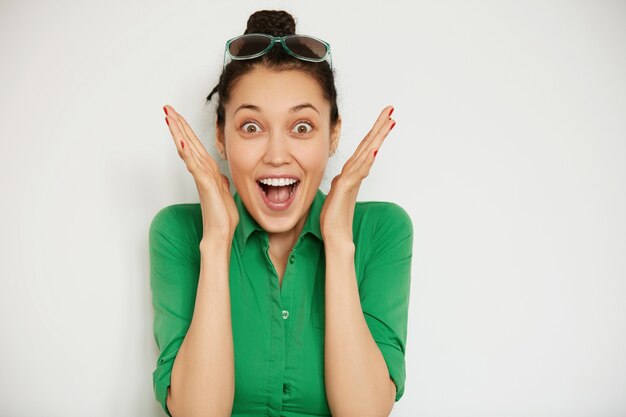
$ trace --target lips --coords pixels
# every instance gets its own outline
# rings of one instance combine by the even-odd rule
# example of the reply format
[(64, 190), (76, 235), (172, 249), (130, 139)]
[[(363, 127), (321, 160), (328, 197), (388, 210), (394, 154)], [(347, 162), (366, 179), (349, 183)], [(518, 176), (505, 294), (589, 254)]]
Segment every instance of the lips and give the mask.
[(269, 177), (264, 177), (256, 181), (257, 187), (261, 197), (266, 206), (272, 210), (284, 210), (288, 208), (295, 199), (300, 184), (300, 180), (294, 177), (284, 176), (273, 176)]

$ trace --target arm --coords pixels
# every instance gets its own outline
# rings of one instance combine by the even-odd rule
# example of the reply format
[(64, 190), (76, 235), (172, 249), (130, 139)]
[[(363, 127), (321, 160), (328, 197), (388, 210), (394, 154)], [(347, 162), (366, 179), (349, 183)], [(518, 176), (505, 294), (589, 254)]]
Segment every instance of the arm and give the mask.
[(230, 260), (230, 248), (223, 244), (203, 241), (200, 246), (200, 274), (193, 317), (188, 331), (177, 355), (172, 372), (172, 385), (168, 392), (168, 407), (174, 416), (230, 416), (232, 409), (235, 390), (233, 340), (230, 305), (230, 291), (228, 279), (228, 268)]
[[(196, 273), (195, 301), (192, 316), (181, 344), (181, 332), (178, 328), (178, 339), (168, 351), (169, 358), (176, 356), (170, 374), (162, 376), (159, 393), (161, 400), (167, 395), (164, 407), (166, 411), (170, 410), (177, 417), (206, 416), (231, 416), (234, 398), (234, 357), (229, 280), (230, 255), (234, 231), (238, 222), (238, 213), (230, 191), (228, 178), (220, 173), (218, 165), (208, 153), (184, 118), (169, 105), (164, 107), (167, 122), (179, 155), (184, 161), (188, 171), (192, 174), (198, 190), (202, 214), (202, 226), (203, 236), (200, 243), (199, 277)], [(176, 324), (176, 319), (191, 301), (188, 296), (181, 302), (181, 297), (165, 292), (159, 298), (168, 299), (171, 305), (165, 304), (158, 312), (164, 317), (173, 317), (172, 321)], [(184, 283), (174, 282), (170, 287), (175, 290)], [(163, 274), (166, 280), (172, 281), (172, 277)], [(166, 394), (163, 389), (169, 385)]]
[[(336, 360), (326, 364), (328, 397), (332, 396), (333, 405), (342, 415), (377, 416), (388, 416), (394, 404), (403, 395), (406, 376), (405, 357), (410, 289), (413, 235), (413, 225), (408, 213), (398, 205), (388, 204), (378, 210), (377, 221), (374, 215), (368, 220), (373, 227), (371, 233), (372, 239), (367, 253), (359, 253), (359, 257), (366, 260), (360, 281), (355, 278), (354, 245), (350, 242), (341, 244), (329, 239), (325, 240), (327, 261), (326, 302), (326, 332), (327, 360)], [(382, 379), (390, 382), (390, 397), (386, 397)], [(386, 366), (383, 371), (380, 362), (381, 354)], [(375, 343), (377, 353), (372, 348), (372, 338)], [(362, 329), (366, 322), (366, 331)]]
[[(410, 258), (405, 251), (399, 255), (403, 258), (401, 264), (392, 256), (379, 256), (381, 252), (386, 254), (389, 247), (395, 251), (393, 239), (389, 240), (389, 228), (378, 227), (374, 234), (373, 243), (361, 283), (357, 286), (354, 258), (353, 223), (356, 199), (361, 182), (368, 174), (379, 148), (395, 123), (391, 117), (392, 107), (388, 106), (383, 109), (374, 125), (345, 164), (340, 174), (334, 178), (320, 215), (320, 226), (325, 246), (326, 264), (326, 281), (325, 380), (328, 402), (333, 414), (338, 417), (365, 416), (388, 416), (395, 400), (402, 394), (404, 371), (404, 356), (403, 336), (406, 332), (406, 312), (408, 308), (408, 271), (405, 266), (410, 264)], [(380, 216), (379, 226), (388, 219), (396, 226), (407, 222), (397, 221), (408, 217), (402, 209), (396, 216)], [(397, 235), (402, 241), (401, 249), (407, 248), (405, 234), (401, 232)], [(400, 207), (395, 204), (386, 207)]]
[(386, 363), (366, 323), (360, 303), (354, 264), (354, 243), (350, 241), (325, 241), (326, 271), (325, 382), (329, 406), (333, 416), (361, 416), (389, 416), (393, 407), (396, 390), (395, 384), (390, 378)]
[(233, 375), (232, 330), (230, 326), (230, 299), (226, 267), (230, 253), (225, 244), (215, 245), (203, 240), (200, 245), (200, 256), (191, 244), (175, 210), (165, 209), (155, 216), (150, 228), (150, 259), (152, 299), (154, 308), (154, 336), (160, 352), (153, 378), (155, 394), (167, 415), (176, 417), (193, 415), (230, 416), (234, 391)]
[(230, 248), (223, 244), (203, 241), (200, 246), (201, 264), (195, 306), (191, 324), (174, 362), (167, 404), (174, 417), (195, 416), (231, 416), (234, 397), (234, 359), (228, 272), (230, 256)]

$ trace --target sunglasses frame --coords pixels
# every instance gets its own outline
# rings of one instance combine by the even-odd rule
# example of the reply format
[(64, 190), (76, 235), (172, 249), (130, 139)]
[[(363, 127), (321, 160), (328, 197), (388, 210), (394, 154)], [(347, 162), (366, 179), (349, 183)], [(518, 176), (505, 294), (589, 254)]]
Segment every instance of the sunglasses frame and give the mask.
[[(249, 34), (240, 35), (230, 39), (226, 43), (225, 47), (223, 68), (225, 68), (227, 55), (234, 60), (243, 60), (257, 58), (269, 52), (274, 46), (276, 42), (280, 43), (285, 51), (292, 56), (301, 60), (312, 62), (322, 62), (329, 58), (330, 67), (332, 70), (332, 61), (331, 48), (329, 43), (316, 37), (308, 35), (296, 34), (292, 34), (278, 37), (262, 33), (247, 33)], [(270, 43), (264, 50), (252, 55), (241, 57), (235, 57), (229, 51), (231, 43), (241, 38), (252, 36), (262, 36), (270, 39)], [(290, 50), (284, 41), (291, 38), (300, 38), (300, 37), (313, 39), (323, 44), (326, 48), (326, 54), (321, 58), (311, 58), (300, 55)]]

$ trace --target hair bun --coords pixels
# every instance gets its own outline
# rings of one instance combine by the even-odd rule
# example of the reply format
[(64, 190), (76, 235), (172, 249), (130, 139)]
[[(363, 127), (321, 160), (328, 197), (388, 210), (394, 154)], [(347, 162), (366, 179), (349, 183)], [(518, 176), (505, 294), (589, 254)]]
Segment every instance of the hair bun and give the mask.
[(246, 31), (243, 34), (254, 33), (262, 33), (274, 36), (284, 36), (292, 34), (295, 34), (296, 23), (292, 15), (285, 11), (279, 10), (261, 10), (256, 12), (255, 12), (248, 18)]

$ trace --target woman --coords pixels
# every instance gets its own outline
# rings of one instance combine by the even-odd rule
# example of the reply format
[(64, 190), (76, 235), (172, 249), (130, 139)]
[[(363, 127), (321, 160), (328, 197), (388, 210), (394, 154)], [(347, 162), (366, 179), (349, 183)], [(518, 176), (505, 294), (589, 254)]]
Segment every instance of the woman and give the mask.
[(154, 334), (160, 353), (153, 376), (155, 394), (167, 415), (278, 416), (387, 415), (405, 391), (405, 349), (412, 248), (412, 223), (404, 209), (390, 202), (356, 202), (359, 186), (370, 170), (378, 149), (396, 122), (391, 118), (392, 106), (385, 107), (371, 129), (335, 179), (327, 196), (319, 188), (328, 160), (337, 147), (341, 128), (328, 43), (312, 37), (272, 38), (295, 34), (295, 21), (288, 12), (262, 10), (251, 15), (244, 35), (265, 34), (229, 40), (225, 56), (231, 57), (211, 95), (218, 92), (216, 143), (219, 154), (228, 162), (236, 193), (231, 197), (228, 181), (184, 119), (172, 106), (165, 105), (166, 120), (180, 156), (197, 184), (200, 204), (174, 204), (158, 211), (150, 226), (151, 285), (155, 315)]

